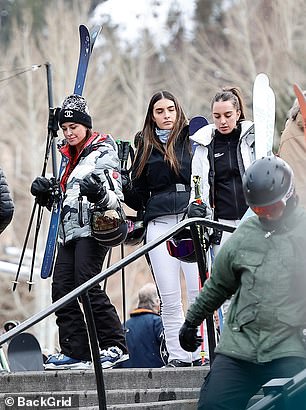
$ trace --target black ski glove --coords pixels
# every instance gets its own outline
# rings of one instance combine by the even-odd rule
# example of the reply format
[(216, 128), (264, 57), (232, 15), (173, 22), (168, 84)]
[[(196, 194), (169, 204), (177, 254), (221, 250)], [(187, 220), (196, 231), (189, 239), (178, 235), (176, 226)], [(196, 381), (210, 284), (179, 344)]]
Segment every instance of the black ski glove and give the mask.
[(200, 203), (200, 204), (195, 201), (193, 202), (192, 202), (188, 205), (187, 212), (188, 217), (192, 218), (193, 217), (200, 217), (205, 218), (207, 215), (207, 206), (204, 202)]
[(186, 319), (185, 321), (181, 328), (179, 332), (179, 341), (182, 348), (186, 351), (193, 352), (197, 350), (197, 349), (201, 344), (203, 340), (202, 337), (197, 335), (197, 327), (193, 325), (189, 322)]
[(88, 175), (79, 183), (80, 187), (80, 192), (82, 196), (86, 196), (89, 202), (95, 203), (98, 206), (102, 208), (106, 206), (108, 202), (109, 198), (108, 193), (107, 195), (106, 189), (103, 185), (99, 176), (93, 173), (90, 175)]
[(124, 190), (131, 190), (132, 188), (132, 182), (130, 178), (130, 172), (127, 170), (121, 170), (122, 188)]
[(49, 179), (45, 177), (39, 176), (32, 183), (31, 188), (30, 190), (32, 195), (36, 197), (36, 200), (38, 204), (42, 206), (46, 206), (49, 209), (51, 209), (54, 199), (53, 191), (54, 185), (54, 181), (50, 180)]

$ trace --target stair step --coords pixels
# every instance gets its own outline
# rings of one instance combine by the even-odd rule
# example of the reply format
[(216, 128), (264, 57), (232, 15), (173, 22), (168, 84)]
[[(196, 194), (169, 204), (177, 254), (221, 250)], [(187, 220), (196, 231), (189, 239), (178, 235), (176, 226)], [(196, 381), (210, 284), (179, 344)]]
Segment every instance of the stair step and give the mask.
[[(178, 410), (196, 410), (200, 389), (204, 379), (209, 370), (208, 366), (201, 367), (180, 368), (138, 369), (109, 369), (103, 371), (107, 409), (111, 410), (132, 409), (138, 410), (145, 409), (157, 410), (161, 409)], [(95, 374), (93, 370), (64, 370), (60, 371), (27, 372), (5, 373), (0, 373), (0, 381), (1, 387), (0, 402), (3, 402), (4, 397), (10, 396), (15, 397), (22, 394), (25, 398), (32, 399), (52, 397), (59, 399), (72, 397), (72, 405), (85, 410), (99, 410)]]
[[(182, 387), (187, 388), (200, 388), (205, 377), (209, 370), (208, 366), (200, 367), (160, 369), (110, 369), (103, 371), (103, 378), (106, 390), (117, 390), (119, 386), (121, 390), (134, 389), (152, 389), (165, 388), (170, 389)], [(60, 371), (29, 372), (7, 373), (0, 373), (1, 392), (45, 392), (51, 391), (56, 392), (92, 390), (96, 386), (95, 373), (91, 370), (82, 371), (74, 370), (64, 370)]]
[[(198, 399), (200, 389), (186, 388), (179, 388), (171, 389), (166, 388), (162, 389), (142, 389), (120, 390), (106, 390), (106, 403), (110, 403), (116, 405), (124, 403), (127, 404), (137, 404), (150, 402), (173, 401), (171, 400)], [(98, 405), (98, 399), (96, 390), (88, 390), (90, 391), (85, 391), (45, 392), (35, 393), (31, 392), (13, 393), (0, 393), (0, 401), (9, 395), (10, 397), (15, 398), (22, 395), (26, 400), (28, 399), (33, 400), (36, 396), (45, 399), (53, 395), (57, 398), (61, 398), (63, 396), (72, 398), (72, 403), (74, 403), (73, 397), (77, 397), (79, 406), (94, 406)]]
[[(187, 399), (185, 400), (181, 400), (167, 401), (157, 402), (145, 403), (131, 404), (113, 405), (107, 406), (107, 410), (123, 410), (127, 409), (148, 410), (196, 410), (198, 399)], [(91, 410), (99, 410), (97, 408)]]

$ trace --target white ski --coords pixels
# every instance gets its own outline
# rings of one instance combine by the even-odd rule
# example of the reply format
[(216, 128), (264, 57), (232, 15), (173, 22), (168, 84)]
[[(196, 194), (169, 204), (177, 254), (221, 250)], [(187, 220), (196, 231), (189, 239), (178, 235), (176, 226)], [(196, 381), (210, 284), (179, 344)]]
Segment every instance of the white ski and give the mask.
[[(272, 155), (275, 120), (275, 95), (273, 90), (269, 84), (269, 79), (267, 75), (263, 73), (261, 73), (256, 76), (253, 87), (253, 116), (255, 135), (255, 158), (258, 159), (263, 157)], [(249, 207), (241, 219), (241, 222), (251, 216), (256, 215)]]
[(256, 76), (253, 87), (253, 117), (255, 132), (255, 155), (256, 159), (266, 156), (272, 155), (272, 154), (275, 120), (275, 96), (273, 91), (269, 84), (269, 79), (267, 75), (263, 73), (261, 73)]

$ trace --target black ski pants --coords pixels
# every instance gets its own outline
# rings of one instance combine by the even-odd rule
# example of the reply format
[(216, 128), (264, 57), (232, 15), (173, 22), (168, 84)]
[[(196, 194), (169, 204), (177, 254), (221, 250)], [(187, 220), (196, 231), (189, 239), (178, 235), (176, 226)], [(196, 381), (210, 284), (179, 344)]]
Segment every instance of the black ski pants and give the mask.
[[(258, 392), (263, 384), (274, 378), (292, 377), (306, 368), (306, 360), (299, 357), (286, 357), (262, 364), (256, 364), (242, 360), (235, 359), (221, 354), (217, 354), (210, 371), (206, 377), (201, 389), (198, 405), (198, 410), (244, 410), (246, 407), (250, 398)], [(306, 404), (305, 391), (302, 396), (297, 397), (291, 408), (295, 410), (306, 410)]]
[[(59, 248), (54, 270), (52, 288), (52, 301), (56, 301), (97, 274), (101, 272), (103, 263), (108, 249), (100, 244), (98, 241), (91, 237), (87, 237), (71, 241), (64, 245), (60, 245)], [(75, 300), (69, 303), (55, 313), (57, 318), (56, 322), (59, 328), (59, 341), (62, 353), (72, 358), (84, 360), (90, 360), (91, 356), (85, 320), (80, 304), (79, 300)], [(102, 350), (112, 346), (117, 346), (126, 352), (126, 348), (124, 332), (119, 318), (115, 308), (110, 301), (108, 297), (99, 284), (88, 291), (96, 327), (99, 345)]]

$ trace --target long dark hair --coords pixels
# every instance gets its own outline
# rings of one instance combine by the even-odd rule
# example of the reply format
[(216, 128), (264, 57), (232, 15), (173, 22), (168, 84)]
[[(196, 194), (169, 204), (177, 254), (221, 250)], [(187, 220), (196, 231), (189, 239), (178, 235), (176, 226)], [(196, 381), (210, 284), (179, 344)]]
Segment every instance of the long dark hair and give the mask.
[(223, 87), (221, 92), (216, 93), (211, 102), (211, 112), (213, 109), (213, 105), (215, 102), (224, 101), (231, 101), (234, 107), (241, 112), (238, 122), (242, 121), (246, 119), (245, 114), (245, 109), (241, 91), (238, 87)]
[[(188, 125), (188, 120), (179, 101), (173, 94), (168, 91), (159, 91), (152, 96), (148, 106), (143, 128), (141, 132), (142, 137), (141, 142), (138, 146), (136, 155), (138, 154), (141, 148), (141, 157), (139, 161), (139, 165), (136, 172), (136, 177), (140, 176), (154, 147), (164, 154), (164, 158), (169, 164), (172, 169), (173, 169), (177, 175), (179, 171), (179, 164), (175, 152), (175, 144), (180, 134), (185, 126)], [(156, 125), (153, 119), (153, 111), (155, 103), (162, 99), (167, 99), (173, 101), (176, 109), (176, 121), (170, 134), (165, 147), (165, 149), (162, 144), (156, 137), (155, 130)]]

